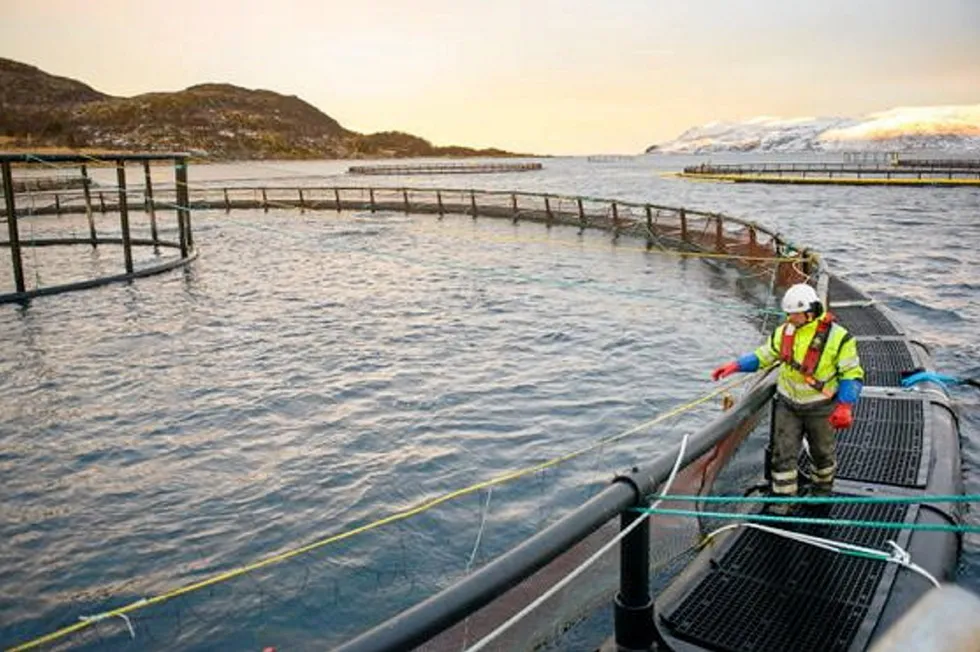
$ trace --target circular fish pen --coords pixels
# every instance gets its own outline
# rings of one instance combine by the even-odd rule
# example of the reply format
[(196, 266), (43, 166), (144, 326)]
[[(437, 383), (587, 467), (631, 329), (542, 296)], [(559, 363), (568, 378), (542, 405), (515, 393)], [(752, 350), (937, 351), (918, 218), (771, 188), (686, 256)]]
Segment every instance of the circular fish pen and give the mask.
[(977, 166), (954, 160), (934, 160), (896, 159), (891, 164), (833, 163), (702, 164), (686, 167), (677, 176), (684, 178), (739, 183), (794, 184), (819, 185), (859, 185), (954, 187), (980, 187), (980, 170)]
[(505, 173), (536, 171), (543, 169), (543, 165), (538, 162), (498, 163), (465, 163), (442, 163), (399, 165), (364, 165), (352, 166), (348, 168), (348, 173), (354, 175), (389, 175), (393, 176), (406, 175), (457, 174), (482, 174)]
[[(485, 636), (547, 594), (551, 596), (534, 617), (519, 622), (501, 639), (507, 647), (548, 641), (616, 594), (620, 556), (626, 565), (623, 576), (636, 579), (620, 592), (628, 599), (616, 601), (617, 632), (636, 641), (653, 635), (648, 618), (654, 608), (645, 586), (645, 573), (675, 562), (704, 532), (702, 522), (660, 514), (625, 540), (621, 554), (603, 547), (617, 535), (619, 522), (632, 526), (649, 495), (677, 470), (673, 493), (702, 496), (741, 489), (746, 476), (732, 464), (758, 422), (764, 421), (773, 389), (771, 380), (763, 377), (730, 411), (693, 435), (690, 442), (617, 478), (614, 487), (593, 498), (573, 514), (532, 537), (517, 550), (500, 557), (425, 602), (349, 644), (345, 649), (401, 649), (424, 644), (433, 649), (460, 648)], [(471, 218), (490, 217), (607, 232), (614, 238), (634, 238), (647, 249), (697, 258), (715, 267), (735, 267), (746, 280), (745, 286), (763, 301), (790, 283), (809, 281), (854, 327), (880, 389), (870, 395), (848, 448), (855, 453), (854, 472), (861, 473), (861, 458), (880, 450), (882, 429), (891, 428), (890, 408), (910, 408), (920, 416), (921, 431), (929, 436), (918, 450), (933, 446), (942, 453), (944, 475), (956, 463), (954, 423), (943, 401), (893, 396), (900, 371), (909, 363), (928, 365), (928, 353), (912, 342), (868, 296), (828, 274), (818, 256), (753, 223), (719, 214), (653, 204), (562, 195), (466, 189), (351, 188), (329, 187), (201, 188), (186, 203), (191, 209), (228, 210), (246, 209), (350, 210), (387, 216), (414, 213)], [(250, 590), (259, 585), (260, 602), (284, 598), (261, 586), (276, 568), (372, 529), (416, 516), (458, 497), (475, 494), (496, 487), (519, 477), (531, 478), (558, 461), (553, 460), (446, 494), (367, 525), (277, 553), (190, 584), (121, 604), (117, 600), (100, 612), (87, 611), (85, 619), (25, 643), (21, 650), (57, 641), (91, 643), (96, 636), (122, 643), (130, 636), (141, 642), (150, 623), (159, 628), (168, 605), (179, 603), (200, 622), (203, 602), (237, 579)], [(306, 588), (328, 564), (294, 568), (296, 586)], [(935, 480), (922, 474), (924, 455), (911, 469), (909, 495)], [(571, 570), (597, 554), (598, 563), (569, 586), (558, 586)], [(879, 617), (891, 585), (864, 594), (875, 606), (868, 618)], [(668, 616), (676, 629), (698, 621), (678, 614), (687, 597), (679, 596)], [(180, 644), (205, 646), (206, 631), (179, 632)], [(955, 546), (948, 546), (925, 565), (946, 567)], [(382, 568), (372, 577), (376, 592), (384, 592), (388, 577)], [(957, 487), (946, 477), (938, 480), (945, 492), (954, 493)], [(897, 519), (911, 523), (919, 516), (903, 512)], [(942, 523), (946, 513), (929, 513), (936, 524)], [(732, 388), (724, 386), (708, 395), (716, 398)], [(718, 608), (738, 606), (739, 600), (725, 600)], [(312, 609), (321, 622), (323, 606), (317, 603)], [(892, 616), (903, 606), (888, 604)], [(896, 573), (881, 581), (894, 582)]]
[[(187, 188), (187, 154), (102, 154), (82, 155), (0, 154), (4, 203), (1, 215), (7, 223), (7, 237), (0, 245), (9, 254), (13, 291), (0, 292), (0, 303), (24, 302), (36, 297), (86, 289), (162, 273), (185, 265), (196, 258)], [(65, 268), (86, 266), (63, 259), (42, 262), (39, 249), (74, 247), (86, 246), (97, 252), (100, 247), (117, 246), (122, 249), (121, 272), (104, 274), (102, 260), (92, 260), (93, 277), (45, 284), (41, 276), (63, 275)], [(66, 238), (60, 226), (57, 234), (49, 236), (31, 219), (37, 216), (78, 214), (83, 212), (87, 221), (84, 236), (76, 231)], [(150, 170), (151, 162), (174, 162), (173, 201), (165, 203), (154, 201)], [(70, 164), (78, 165), (79, 176), (48, 177), (26, 176), (14, 179), (14, 165), (48, 171)], [(116, 170), (116, 187), (95, 190), (88, 173), (89, 165), (113, 165)], [(136, 193), (130, 192), (127, 182), (127, 164), (139, 164), (143, 167), (144, 183)], [(97, 227), (96, 214), (102, 217), (111, 212), (119, 212), (118, 228)], [(157, 211), (174, 213), (176, 231), (158, 223)], [(136, 210), (142, 210), (148, 219), (142, 231), (130, 215)], [(148, 259), (139, 260), (133, 251), (153, 251)], [(177, 251), (177, 257), (160, 255), (161, 249)], [(90, 276), (79, 268), (72, 276)], [(35, 284), (29, 288), (28, 281), (33, 278)]]

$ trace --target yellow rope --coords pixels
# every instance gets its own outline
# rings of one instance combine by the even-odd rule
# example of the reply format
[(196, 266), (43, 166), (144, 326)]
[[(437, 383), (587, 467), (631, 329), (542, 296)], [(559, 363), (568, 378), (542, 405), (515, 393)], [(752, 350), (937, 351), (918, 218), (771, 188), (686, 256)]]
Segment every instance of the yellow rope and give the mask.
[(448, 493), (370, 523), (252, 563), (161, 594), (150, 598), (143, 598), (128, 605), (99, 614), (97, 619), (82, 620), (71, 625), (8, 649), (8, 652), (21, 652), (58, 640), (68, 635), (82, 630), (97, 622), (110, 618), (124, 616), (139, 609), (164, 602), (188, 593), (232, 579), (253, 571), (272, 565), (385, 525), (406, 519), (419, 514), (448, 501), (552, 467), (643, 430), (689, 410), (744, 383), (754, 376), (747, 375), (733, 382), (723, 385), (699, 398), (675, 408), (657, 417), (616, 435), (598, 441), (580, 449), (535, 465), (516, 470)]

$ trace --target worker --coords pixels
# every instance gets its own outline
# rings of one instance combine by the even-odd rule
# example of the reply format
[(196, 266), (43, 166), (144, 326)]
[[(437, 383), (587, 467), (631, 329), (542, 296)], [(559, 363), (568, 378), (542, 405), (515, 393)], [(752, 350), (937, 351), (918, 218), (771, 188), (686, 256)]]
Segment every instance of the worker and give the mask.
[[(853, 336), (827, 312), (814, 289), (809, 284), (795, 284), (785, 292), (781, 304), (787, 318), (758, 349), (716, 369), (711, 376), (716, 381), (737, 372), (751, 372), (780, 363), (771, 443), (770, 489), (773, 496), (792, 497), (798, 494), (798, 459), (803, 437), (807, 440), (812, 461), (812, 496), (826, 496), (831, 494), (836, 468), (835, 431), (850, 427), (853, 422), (853, 408), (860, 395), (864, 375)], [(770, 511), (787, 513), (791, 505), (783, 503)]]

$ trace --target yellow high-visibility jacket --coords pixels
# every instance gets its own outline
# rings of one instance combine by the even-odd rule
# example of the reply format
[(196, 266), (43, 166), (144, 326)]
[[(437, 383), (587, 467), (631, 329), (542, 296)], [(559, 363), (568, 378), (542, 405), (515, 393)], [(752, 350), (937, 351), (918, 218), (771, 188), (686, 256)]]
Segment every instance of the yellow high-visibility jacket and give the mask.
[[(777, 391), (796, 405), (805, 405), (826, 401), (835, 395), (841, 380), (864, 380), (864, 371), (860, 364), (856, 342), (844, 327), (835, 322), (826, 333), (826, 343), (818, 364), (809, 383), (802, 373), (788, 364), (781, 364), (777, 384)], [(780, 354), (784, 333), (791, 324), (785, 322), (775, 329), (768, 341), (754, 351), (761, 368), (767, 368), (780, 361)], [(810, 344), (817, 331), (819, 319), (811, 321), (797, 329), (793, 345), (793, 359), (802, 366)], [(822, 384), (819, 390), (813, 384)]]

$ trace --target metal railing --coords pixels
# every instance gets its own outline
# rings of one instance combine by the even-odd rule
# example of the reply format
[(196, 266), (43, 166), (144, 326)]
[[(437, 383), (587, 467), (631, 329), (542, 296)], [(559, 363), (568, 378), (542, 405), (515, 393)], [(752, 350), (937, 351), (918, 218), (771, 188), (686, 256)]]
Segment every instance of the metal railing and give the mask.
[[(162, 154), (96, 154), (88, 155), (66, 154), (45, 155), (37, 154), (0, 154), (0, 186), (4, 199), (3, 215), (7, 223), (7, 240), (0, 242), (0, 247), (9, 248), (14, 285), (14, 292), (0, 294), (0, 303), (23, 302), (35, 297), (90, 288), (164, 272), (187, 263), (195, 258), (188, 194), (186, 153)], [(124, 273), (44, 287), (27, 288), (24, 271), (23, 247), (89, 245), (94, 248), (105, 244), (122, 245)], [(13, 177), (14, 164), (32, 167), (65, 164), (79, 164), (80, 180), (80, 190), (66, 190), (63, 195), (61, 183), (55, 192), (42, 192), (53, 201), (53, 205), (18, 211), (18, 196), (43, 186), (32, 182), (30, 178), (15, 181)], [(114, 189), (117, 200), (111, 209), (119, 213), (119, 237), (98, 234), (93, 215), (93, 198), (88, 165), (114, 165), (117, 185)], [(32, 238), (26, 242), (21, 239), (18, 222), (25, 216), (36, 214), (61, 214), (67, 212), (84, 212), (88, 219), (89, 237)], [(144, 174), (143, 192), (146, 198), (141, 207), (149, 214), (151, 238), (135, 238), (131, 233), (130, 210), (136, 207), (128, 200), (127, 163), (142, 163)], [(149, 165), (154, 161), (172, 161), (174, 165), (173, 200), (164, 207), (154, 201)], [(133, 246), (165, 247), (179, 249), (179, 258), (135, 269), (133, 257)], [(156, 216), (157, 208), (174, 210), (178, 227), (177, 241), (160, 239)], [(100, 192), (98, 197), (102, 214), (108, 211), (104, 194)], [(71, 204), (62, 207), (62, 196)]]
[(935, 158), (927, 159), (907, 158), (897, 157), (893, 163), (897, 167), (913, 167), (920, 168), (924, 167), (948, 169), (957, 169), (980, 170), (980, 158)]
[(684, 167), (683, 173), (689, 175), (763, 175), (779, 177), (814, 177), (830, 179), (848, 177), (858, 178), (907, 179), (945, 179), (980, 180), (980, 167), (954, 166), (935, 161), (907, 161), (893, 164), (814, 163), (714, 164), (702, 164)]
[[(451, 214), (533, 221), (548, 224), (610, 231), (614, 237), (629, 236), (643, 240), (648, 248), (694, 252), (735, 260), (747, 271), (781, 287), (809, 278), (816, 266), (817, 256), (784, 240), (780, 235), (752, 222), (722, 214), (654, 204), (630, 202), (590, 197), (526, 192), (460, 189), (339, 186), (241, 187), (198, 186), (190, 188), (186, 196), (179, 191), (184, 186), (178, 185), (153, 189), (146, 185), (143, 209), (149, 212), (183, 205), (192, 210), (208, 210), (281, 209), (424, 213), (442, 216)], [(46, 202), (33, 206), (33, 215), (59, 214), (97, 210), (103, 213), (117, 212), (126, 205), (124, 189), (107, 191), (95, 191), (90, 199), (78, 191), (48, 193)]]

